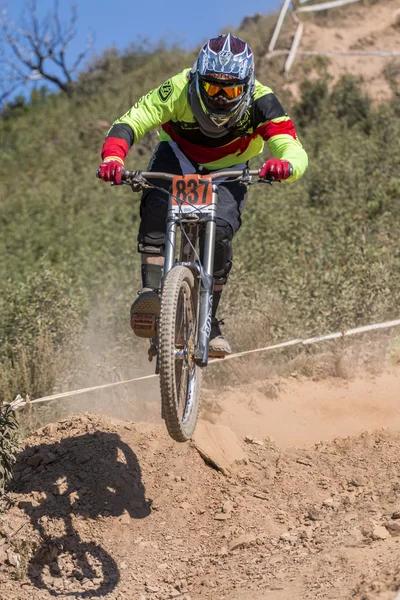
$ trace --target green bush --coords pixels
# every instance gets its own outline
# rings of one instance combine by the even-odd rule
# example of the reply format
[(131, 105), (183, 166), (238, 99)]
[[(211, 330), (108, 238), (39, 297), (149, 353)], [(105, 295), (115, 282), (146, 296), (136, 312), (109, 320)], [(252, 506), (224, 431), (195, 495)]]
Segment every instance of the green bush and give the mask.
[(13, 471), (13, 466), (16, 461), (16, 455), (18, 448), (17, 436), (18, 424), (15, 413), (10, 406), (0, 406), (0, 497), (4, 492), (5, 484), (11, 479)]

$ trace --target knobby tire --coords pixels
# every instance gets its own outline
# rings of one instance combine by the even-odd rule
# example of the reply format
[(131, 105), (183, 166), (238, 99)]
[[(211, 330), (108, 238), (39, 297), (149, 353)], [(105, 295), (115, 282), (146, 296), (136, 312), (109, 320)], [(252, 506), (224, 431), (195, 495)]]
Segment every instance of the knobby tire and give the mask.
[[(191, 439), (197, 423), (200, 399), (201, 370), (192, 359), (197, 338), (197, 285), (192, 271), (182, 265), (177, 265), (168, 272), (163, 287), (159, 328), (159, 355), (160, 385), (163, 414), (169, 434), (176, 442), (184, 442)], [(176, 359), (176, 351), (185, 350), (188, 360)]]

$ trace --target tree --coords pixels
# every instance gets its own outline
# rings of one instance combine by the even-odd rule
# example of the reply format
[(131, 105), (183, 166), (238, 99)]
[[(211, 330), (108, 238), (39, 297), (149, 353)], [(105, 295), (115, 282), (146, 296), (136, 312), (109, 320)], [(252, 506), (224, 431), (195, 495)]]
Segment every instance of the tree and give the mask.
[(60, 21), (58, 0), (54, 0), (54, 10), (40, 21), (37, 14), (37, 0), (26, 0), (24, 15), (19, 24), (14, 23), (8, 16), (7, 9), (3, 6), (1, 15), (0, 32), (0, 69), (2, 73), (2, 81), (0, 85), (0, 104), (17, 90), (29, 82), (43, 80), (54, 85), (63, 93), (71, 95), (73, 87), (73, 76), (92, 46), (92, 38), (88, 36), (86, 47), (71, 64), (67, 63), (67, 56), (68, 47), (76, 34), (77, 10), (76, 6), (71, 6), (71, 16), (68, 23), (64, 24)]

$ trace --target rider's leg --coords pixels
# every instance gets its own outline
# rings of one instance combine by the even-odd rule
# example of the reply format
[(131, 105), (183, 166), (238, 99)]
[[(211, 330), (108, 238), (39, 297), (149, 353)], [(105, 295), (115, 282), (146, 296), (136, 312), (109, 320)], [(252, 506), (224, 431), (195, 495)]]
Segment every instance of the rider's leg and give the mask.
[(216, 315), (221, 298), (223, 289), (227, 282), (230, 269), (232, 265), (232, 254), (231, 239), (233, 235), (231, 227), (217, 219), (217, 226), (215, 250), (214, 263), (214, 279), (213, 298), (211, 328), (209, 351), (209, 357), (222, 357), (232, 353), (232, 351), (228, 341), (221, 332), (221, 325), (223, 321), (218, 319)]
[[(141, 220), (138, 235), (138, 250), (141, 254), (141, 265), (142, 287), (137, 298), (131, 306), (131, 325), (135, 332), (142, 337), (153, 337), (154, 333), (149, 331), (149, 335), (138, 333), (137, 322), (137, 315), (148, 315), (158, 318), (160, 311), (160, 299), (159, 295), (164, 261), (164, 253), (166, 222), (168, 207), (168, 190), (171, 184), (167, 181), (154, 179), (152, 183), (162, 189), (154, 189), (146, 190), (142, 195), (140, 210)], [(164, 141), (157, 146), (148, 166), (148, 171), (158, 171), (181, 174), (180, 165), (168, 143)]]
[(247, 192), (245, 187), (240, 185), (236, 182), (227, 182), (219, 186), (219, 199), (217, 217), (216, 240), (214, 262), (214, 285), (212, 319), (209, 352), (209, 357), (222, 357), (232, 352), (229, 343), (223, 335), (220, 327), (222, 323), (216, 316), (224, 287), (226, 285), (232, 265), (232, 239), (240, 227), (241, 223), (241, 212), (244, 206), (247, 196)]

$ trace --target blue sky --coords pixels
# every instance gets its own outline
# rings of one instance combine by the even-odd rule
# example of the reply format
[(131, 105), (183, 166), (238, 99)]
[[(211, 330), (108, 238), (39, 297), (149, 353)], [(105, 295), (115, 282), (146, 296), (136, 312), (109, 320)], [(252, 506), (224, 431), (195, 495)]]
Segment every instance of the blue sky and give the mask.
[[(122, 51), (134, 42), (146, 37), (155, 42), (161, 38), (168, 42), (177, 42), (186, 48), (197, 47), (207, 39), (228, 30), (229, 26), (237, 27), (245, 16), (257, 13), (268, 13), (278, 8), (281, 0), (202, 0), (198, 1), (164, 0), (143, 1), (139, 2), (122, 0), (59, 0), (61, 21), (66, 22), (70, 15), (70, 4), (75, 4), (78, 10), (77, 33), (69, 48), (68, 58), (73, 59), (84, 48), (88, 32), (95, 36), (93, 51), (98, 54), (105, 48), (116, 47)], [(25, 5), (24, 0), (0, 0), (0, 6), (6, 6), (10, 18), (18, 23), (23, 13)], [(53, 9), (54, 4), (53, 0), (37, 0), (37, 12), (40, 19)]]

